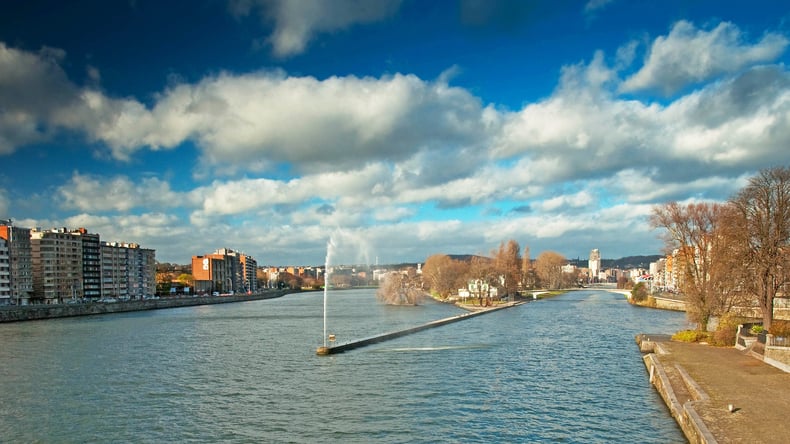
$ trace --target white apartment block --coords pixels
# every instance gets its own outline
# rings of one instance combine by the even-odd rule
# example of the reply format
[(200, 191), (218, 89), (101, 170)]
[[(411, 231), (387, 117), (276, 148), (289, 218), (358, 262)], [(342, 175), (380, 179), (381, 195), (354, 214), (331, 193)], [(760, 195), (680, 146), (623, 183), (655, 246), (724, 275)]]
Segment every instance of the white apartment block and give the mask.
[(155, 294), (156, 289), (155, 272), (156, 274), (155, 254), (154, 250), (142, 248), (136, 243), (101, 242), (101, 296), (107, 298), (132, 299), (141, 299), (145, 296)]

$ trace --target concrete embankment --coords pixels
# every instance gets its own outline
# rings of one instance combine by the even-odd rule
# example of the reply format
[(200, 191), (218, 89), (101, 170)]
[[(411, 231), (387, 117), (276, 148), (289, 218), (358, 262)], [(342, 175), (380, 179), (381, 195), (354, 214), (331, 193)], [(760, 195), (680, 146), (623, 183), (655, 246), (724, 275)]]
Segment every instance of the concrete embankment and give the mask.
[(526, 303), (524, 302), (512, 302), (507, 304), (466, 313), (430, 322), (414, 327), (402, 330), (387, 333), (334, 346), (318, 348), (317, 354), (322, 355), (336, 354), (407, 335), (428, 329), (464, 320), (503, 309), (514, 307)]
[(6, 307), (0, 308), (0, 322), (12, 322), (49, 319), (67, 317), (128, 312), (205, 305), (250, 301), (276, 298), (292, 292), (294, 290), (276, 290), (250, 295), (222, 296), (218, 297), (208, 296), (173, 298), (169, 297), (156, 300), (149, 300), (108, 303), (60, 304), (44, 305), (31, 305), (15, 307)]
[(741, 442), (786, 443), (790, 432), (787, 415), (790, 410), (790, 375), (760, 361), (734, 348), (717, 347), (701, 344), (670, 341), (669, 336), (641, 334), (636, 339), (639, 345), (650, 380), (668, 407), (669, 411), (691, 443)]

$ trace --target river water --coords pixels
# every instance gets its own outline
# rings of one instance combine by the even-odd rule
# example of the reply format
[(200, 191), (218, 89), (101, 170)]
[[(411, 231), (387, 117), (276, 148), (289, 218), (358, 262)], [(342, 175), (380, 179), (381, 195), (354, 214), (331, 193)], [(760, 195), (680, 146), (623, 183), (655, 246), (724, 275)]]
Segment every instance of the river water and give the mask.
[[(0, 442), (268, 443), (273, 442), (612, 442), (669, 443), (686, 441), (650, 383), (633, 337), (638, 333), (671, 333), (686, 326), (684, 314), (632, 307), (620, 295), (603, 291), (583, 290), (499, 311), (337, 355), (315, 356), (315, 350), (322, 342), (322, 294), (314, 293), (293, 294), (270, 300), (0, 325)], [(327, 331), (336, 335), (339, 343), (383, 333), (462, 313), (454, 306), (429, 302), (412, 308), (379, 305), (372, 290), (350, 290), (329, 293)]]

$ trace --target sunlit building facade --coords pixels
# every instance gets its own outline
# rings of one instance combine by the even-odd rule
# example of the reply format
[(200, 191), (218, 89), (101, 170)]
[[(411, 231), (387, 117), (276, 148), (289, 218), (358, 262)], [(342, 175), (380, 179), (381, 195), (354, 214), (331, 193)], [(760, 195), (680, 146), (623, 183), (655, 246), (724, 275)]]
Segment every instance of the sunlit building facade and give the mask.
[(223, 294), (234, 293), (253, 293), (258, 291), (256, 269), (257, 271), (257, 261), (252, 257), (230, 249), (222, 248), (210, 254), (192, 257), (192, 272), (195, 282), (195, 292), (200, 293), (209, 293), (218, 292)]
[(33, 295), (31, 302), (49, 304), (62, 303), (69, 299), (79, 299), (83, 297), (82, 281), (83, 273), (83, 262), (82, 239), (64, 228), (56, 228), (48, 230), (32, 229), (30, 233), (32, 270), (33, 274)]
[(30, 228), (15, 227), (11, 220), (0, 220), (0, 238), (6, 242), (9, 258), (9, 278), (10, 298), (8, 302), (13, 304), (22, 305), (27, 304), (33, 293), (33, 277), (31, 257)]

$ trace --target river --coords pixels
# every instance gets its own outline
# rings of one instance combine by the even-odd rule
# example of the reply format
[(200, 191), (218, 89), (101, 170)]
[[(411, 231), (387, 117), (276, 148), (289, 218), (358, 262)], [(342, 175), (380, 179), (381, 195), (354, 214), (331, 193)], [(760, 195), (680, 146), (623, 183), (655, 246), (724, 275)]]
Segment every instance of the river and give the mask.
[[(6, 324), (0, 324), (0, 442), (89, 443), (122, 442), (151, 443), (402, 442), (612, 442), (669, 443), (686, 441), (650, 383), (633, 337), (638, 333), (670, 333), (687, 326), (682, 313), (632, 307), (619, 294), (582, 289), (337, 355), (315, 356), (316, 347), (321, 345), (323, 299), (321, 293), (298, 293), (271, 300)], [(454, 306), (430, 302), (414, 307), (395, 307), (378, 304), (372, 290), (329, 292), (327, 331), (336, 335), (339, 343), (416, 325), (463, 312)]]

